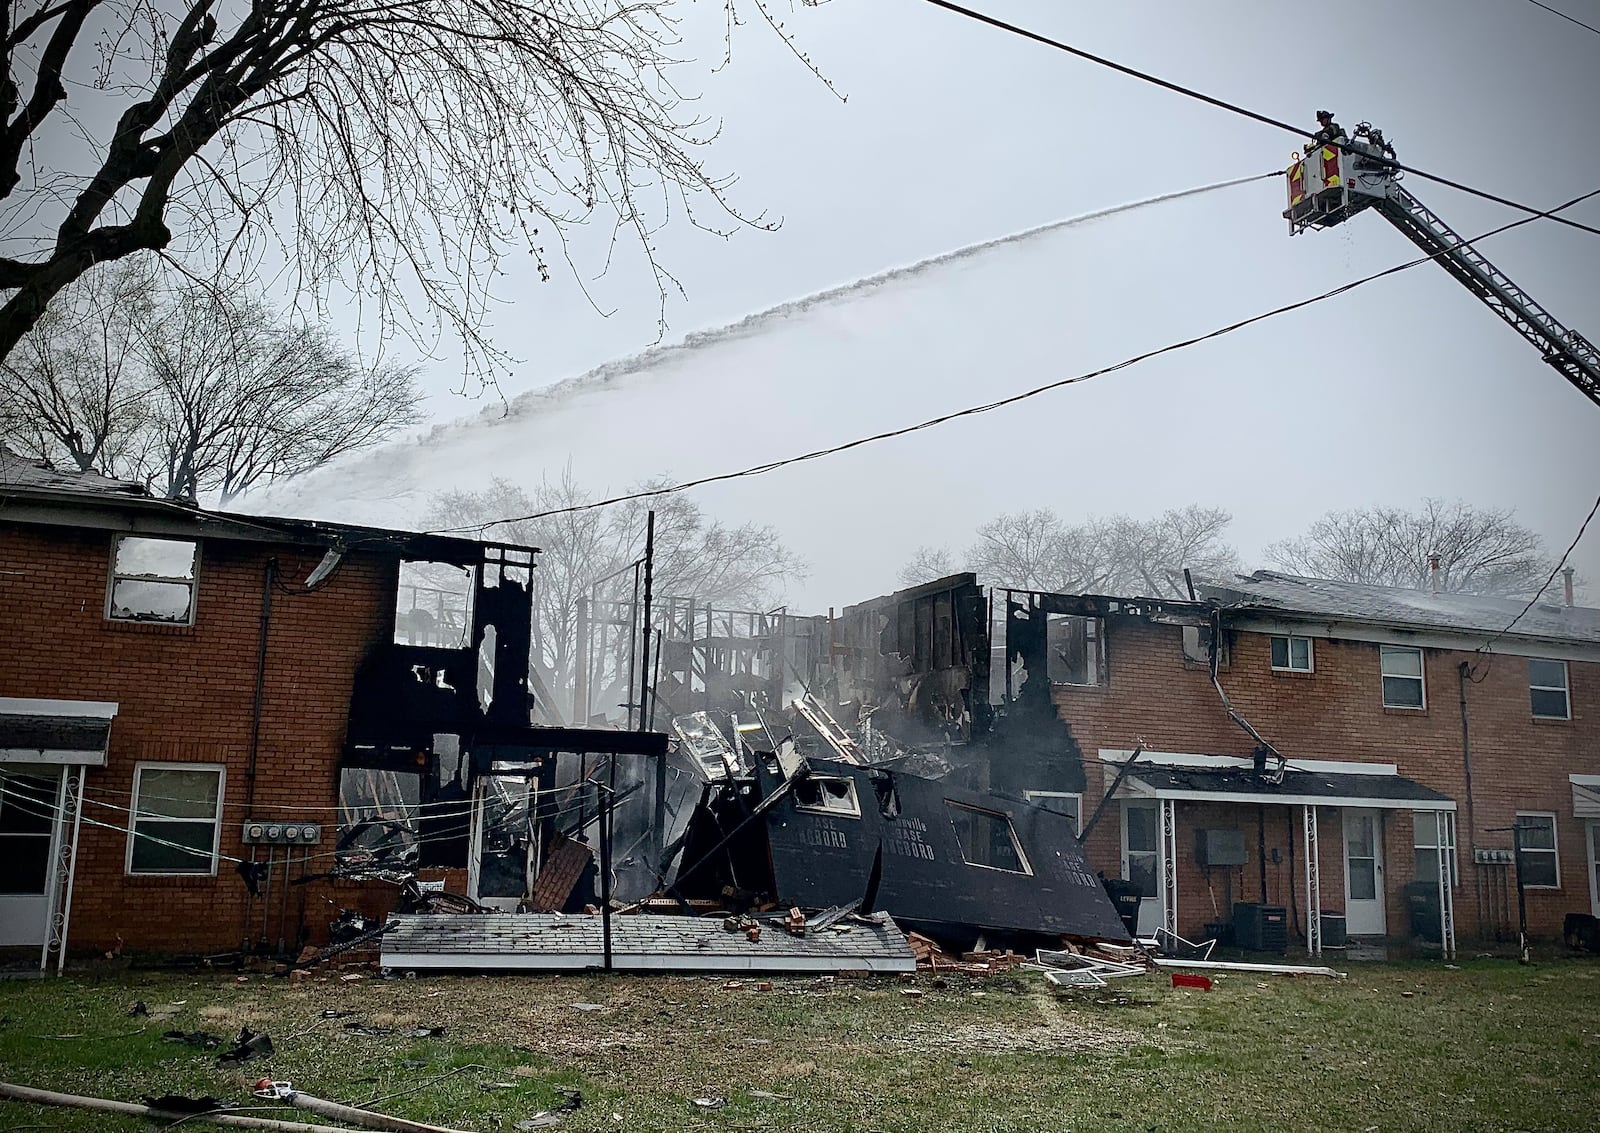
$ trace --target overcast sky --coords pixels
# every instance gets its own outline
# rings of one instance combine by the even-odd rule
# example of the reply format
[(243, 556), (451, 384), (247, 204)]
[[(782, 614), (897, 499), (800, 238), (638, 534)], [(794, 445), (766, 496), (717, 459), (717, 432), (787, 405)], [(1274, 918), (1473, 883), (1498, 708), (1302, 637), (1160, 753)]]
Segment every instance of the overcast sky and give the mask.
[[(1296, 314), (990, 415), (696, 494), (718, 519), (771, 521), (812, 569), (787, 597), (811, 611), (893, 589), (896, 571), (919, 544), (965, 545), (977, 524), (1003, 510), (1050, 506), (1069, 519), (1120, 512), (1143, 516), (1195, 501), (1233, 512), (1231, 539), (1254, 566), (1265, 543), (1297, 533), (1328, 508), (1415, 503), (1429, 494), (1512, 508), (1559, 554), (1600, 491), (1600, 412), (1443, 271), (1426, 265)], [(534, 481), (565, 466), (598, 491), (657, 473), (691, 479), (903, 424), (1119, 360), (1414, 258), (1415, 249), (1376, 215), (1290, 240), (1280, 182), (1264, 181), (1111, 216), (748, 325), (737, 335), (616, 367), (629, 375), (554, 404), (535, 400), (503, 420), (499, 402), (458, 398), (459, 370), (446, 360), (428, 369), (435, 421), (484, 413), (478, 424), (354, 461), (256, 505), (334, 518), (404, 523), (430, 492), (498, 475)], [(681, 79), (725, 125), (707, 163), (739, 177), (733, 198), (744, 210), (782, 215), (781, 229), (718, 239), (677, 223), (654, 243), (688, 294), (669, 303), (667, 343), (875, 273), (1084, 212), (1284, 166), (1295, 143), (1289, 136), (949, 14), (917, 0), (838, 0), (786, 16), (786, 26), (849, 102), (841, 103), (758, 25), (737, 29), (732, 64), (721, 68), (719, 5), (683, 5), (692, 63)], [(1600, 38), (1521, 0), (1458, 0), (1450, 5), (1354, 0), (1318, 17), (1264, 0), (1093, 4), (1048, 0), (980, 0), (985, 11), (1311, 129), (1317, 106), (1383, 126), (1406, 162), (1545, 208), (1599, 186)], [(597, 314), (569, 271), (542, 285), (531, 264), (504, 277), (494, 337), (521, 362), (503, 388), (513, 398), (648, 348), (657, 335), (655, 289), (636, 249), (625, 249), (602, 278), (601, 230), (575, 252)], [(1482, 250), (1555, 315), (1595, 339), (1600, 333), (1600, 238), (1542, 221), (1489, 241)], [(1414, 178), (1407, 186), (1467, 236), (1516, 217), (1496, 205)], [(1600, 582), (1600, 531), (1592, 529), (1573, 562)], [(1600, 20), (1593, 0), (1564, 0), (1574, 15)], [(1600, 225), (1600, 199), (1570, 215)]]

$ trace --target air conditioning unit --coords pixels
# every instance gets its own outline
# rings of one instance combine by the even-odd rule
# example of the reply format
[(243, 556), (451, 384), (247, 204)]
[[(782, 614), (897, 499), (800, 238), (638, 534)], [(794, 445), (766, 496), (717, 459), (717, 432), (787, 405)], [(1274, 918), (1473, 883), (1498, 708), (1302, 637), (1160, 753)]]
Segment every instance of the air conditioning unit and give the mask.
[(1248, 862), (1244, 833), (1238, 830), (1198, 830), (1197, 834), (1196, 863), (1202, 866), (1243, 866)]
[(1236, 946), (1247, 950), (1283, 954), (1287, 948), (1287, 913), (1285, 907), (1246, 903), (1235, 903), (1234, 908), (1234, 930)]

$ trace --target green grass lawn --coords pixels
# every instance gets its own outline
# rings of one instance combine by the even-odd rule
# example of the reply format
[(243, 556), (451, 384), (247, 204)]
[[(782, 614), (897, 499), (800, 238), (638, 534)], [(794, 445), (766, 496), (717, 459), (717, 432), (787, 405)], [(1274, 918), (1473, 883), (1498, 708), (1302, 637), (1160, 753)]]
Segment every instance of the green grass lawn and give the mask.
[[(578, 1089), (584, 1103), (561, 1119), (562, 1130), (805, 1128), (809, 1130), (1253, 1129), (1424, 1130), (1594, 1129), (1600, 1121), (1600, 964), (1562, 958), (1526, 968), (1501, 960), (1351, 965), (1346, 980), (1230, 974), (1209, 992), (1170, 988), (1164, 975), (1118, 981), (1105, 990), (1054, 993), (1038, 976), (974, 979), (777, 980), (770, 991), (711, 977), (461, 977), (288, 981), (260, 976), (145, 974), (0, 982), (0, 1078), (14, 1083), (122, 1100), (172, 1092), (248, 1100), (255, 1078), (287, 1079), (310, 1094), (356, 1104), (422, 1086), (375, 1108), (469, 1131), (509, 1130)], [(232, 1040), (242, 1025), (271, 1034), (277, 1051), (268, 1061), (219, 1069), (214, 1053), (162, 1040), (163, 1030), (207, 1030)], [(0, 1129), (99, 1130), (150, 1128), (137, 1119), (0, 1101)], [(362, 1036), (345, 1030), (352, 1020), (382, 1028), (443, 1024), (444, 1037)], [(149, 1005), (150, 1018), (127, 1014), (136, 999)], [(720, 1109), (696, 1106), (696, 1098), (727, 1099)], [(355, 1011), (351, 1018), (323, 1018), (324, 1010)]]

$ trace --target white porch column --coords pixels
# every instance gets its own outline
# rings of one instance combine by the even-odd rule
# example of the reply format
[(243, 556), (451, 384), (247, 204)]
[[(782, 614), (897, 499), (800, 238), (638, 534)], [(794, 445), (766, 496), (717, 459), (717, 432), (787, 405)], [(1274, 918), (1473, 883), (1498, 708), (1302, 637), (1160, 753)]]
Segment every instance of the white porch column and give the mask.
[(1319, 956), (1323, 953), (1320, 896), (1320, 859), (1316, 807), (1312, 805), (1303, 805), (1303, 820), (1304, 847), (1307, 894), (1307, 951), (1314, 956)]
[(1435, 841), (1439, 863), (1438, 875), (1441, 941), (1442, 952), (1445, 959), (1455, 959), (1456, 945), (1453, 906), (1453, 854), (1455, 832), (1454, 813), (1438, 809), (1435, 813)]
[(1160, 842), (1159, 863), (1161, 890), (1161, 910), (1163, 927), (1174, 936), (1178, 936), (1177, 893), (1177, 862), (1175, 822), (1175, 800), (1161, 799), (1160, 804)]
[[(83, 789), (86, 767), (82, 764), (70, 764), (64, 767), (59, 784), (55, 812), (55, 831), (52, 840), (52, 871), (50, 875), (45, 940), (41, 950), (40, 971), (48, 971), (51, 951), (55, 951), (57, 973), (64, 971), (77, 854), (81, 827)], [(71, 820), (70, 832), (67, 827), (69, 816)]]

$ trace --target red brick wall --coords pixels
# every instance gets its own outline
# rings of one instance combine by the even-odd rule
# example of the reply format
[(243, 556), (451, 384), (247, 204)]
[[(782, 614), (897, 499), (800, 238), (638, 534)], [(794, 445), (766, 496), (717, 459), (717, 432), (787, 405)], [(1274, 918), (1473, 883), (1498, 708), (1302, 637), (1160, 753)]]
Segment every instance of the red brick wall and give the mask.
[[(71, 947), (109, 948), (121, 937), (128, 949), (192, 952), (230, 950), (240, 945), (246, 906), (246, 889), (227, 858), (250, 857), (239, 841), (245, 807), (262, 588), (266, 562), (276, 557), (281, 582), (298, 585), (321, 558), (315, 551), (235, 542), (203, 541), (193, 627), (109, 622), (104, 613), (112, 536), (107, 532), (3, 523), (0, 527), (0, 619), (7, 628), (7, 648), (0, 652), (0, 696), (117, 701), (107, 766), (87, 772), (85, 817), (117, 828), (83, 825), (70, 928)], [(359, 552), (350, 553), (325, 587), (310, 595), (273, 594), (254, 810), (257, 817), (299, 817), (325, 826), (321, 852), (329, 852), (336, 829), (337, 766), (356, 667), (368, 648), (392, 632), (395, 561)], [(135, 764), (145, 760), (223, 764), (226, 768), (220, 868), (216, 877), (127, 877), (127, 826)], [(303, 906), (307, 923), (324, 935), (334, 909), (321, 886), (291, 888), (287, 929), (291, 940)]]
[[(1272, 672), (1267, 634), (1232, 633), (1230, 663), (1219, 675), (1235, 707), (1288, 758), (1395, 763), (1401, 773), (1456, 799), (1461, 883), (1455, 894), (1458, 933), (1464, 937), (1491, 930), (1493, 922), (1487, 888), (1493, 867), (1474, 867), (1471, 846), (1511, 847), (1510, 827), (1518, 810), (1556, 813), (1562, 888), (1527, 892), (1530, 927), (1546, 937), (1559, 933), (1565, 912), (1591, 910), (1584, 821), (1573, 818), (1569, 773), (1600, 774), (1600, 662), (1568, 663), (1571, 721), (1536, 721), (1531, 716), (1526, 658), (1425, 648), (1426, 709), (1384, 709), (1377, 643), (1316, 640), (1313, 674)], [(1088, 784), (1083, 810), (1089, 814), (1109, 781), (1097, 768), (1099, 748), (1132, 749), (1141, 738), (1148, 750), (1249, 757), (1255, 743), (1227, 718), (1204, 666), (1184, 661), (1180, 629), (1132, 619), (1111, 619), (1108, 629), (1109, 684), (1099, 687), (1057, 686), (1052, 696), (1084, 752)], [(1253, 901), (1259, 893), (1255, 806), (1213, 807), (1178, 803), (1179, 908), (1183, 929), (1195, 931), (1213, 917), (1204, 874), (1193, 862), (1196, 829), (1212, 826), (1244, 829), (1252, 863), (1243, 870), (1245, 890)], [(1403, 935), (1409, 922), (1401, 888), (1414, 874), (1412, 811), (1384, 814), (1387, 916), (1390, 934)], [(1325, 909), (1340, 910), (1345, 902), (1340, 811), (1320, 808), (1321, 884)], [(1109, 876), (1120, 875), (1120, 808), (1112, 807), (1089, 841), (1090, 862)], [(1466, 692), (1471, 736), (1475, 836), (1467, 815), (1458, 666), (1464, 660), (1476, 666)], [(1268, 851), (1276, 846), (1287, 863), (1286, 808), (1268, 808)], [(1287, 904), (1290, 871), (1269, 865), (1269, 901)], [(1295, 813), (1296, 905), (1306, 908), (1298, 807)], [(1515, 888), (1508, 905), (1514, 928)]]

